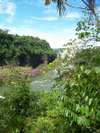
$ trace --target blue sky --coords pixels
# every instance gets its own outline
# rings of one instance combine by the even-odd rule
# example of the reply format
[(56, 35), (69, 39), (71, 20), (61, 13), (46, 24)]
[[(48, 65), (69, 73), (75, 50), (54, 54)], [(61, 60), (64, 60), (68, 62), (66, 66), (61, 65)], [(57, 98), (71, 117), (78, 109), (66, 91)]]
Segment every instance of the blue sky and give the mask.
[[(80, 10), (78, 9), (66, 9), (65, 15), (63, 17), (59, 17), (58, 13), (57, 12), (56, 7), (53, 3), (49, 6), (44, 6), (43, 1), (44, 0), (0, 0), (0, 28), (2, 28), (9, 29), (10, 33), (12, 33), (22, 35), (28, 35), (37, 36), (43, 39), (45, 39), (50, 43), (51, 47), (55, 48), (62, 47), (63, 44), (67, 44), (66, 43), (70, 38), (74, 37), (75, 33), (75, 27), (77, 23), (80, 19), (82, 15)], [(80, 0), (71, 0), (72, 3), (79, 2), (79, 4), (81, 4)], [(99, 0), (98, 1), (99, 3)]]

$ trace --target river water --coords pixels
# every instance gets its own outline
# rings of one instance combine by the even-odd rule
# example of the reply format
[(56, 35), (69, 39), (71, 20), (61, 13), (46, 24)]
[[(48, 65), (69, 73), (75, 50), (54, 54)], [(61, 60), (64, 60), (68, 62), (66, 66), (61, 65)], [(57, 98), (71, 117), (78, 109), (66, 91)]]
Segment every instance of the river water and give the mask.
[(32, 83), (31, 84), (32, 90), (39, 91), (46, 90), (50, 90), (53, 86), (55, 84), (55, 80), (58, 76), (58, 74), (56, 70), (52, 70), (47, 73), (43, 75), (34, 77)]
[[(58, 76), (58, 75), (57, 71), (53, 70), (49, 71), (48, 73), (40, 75), (40, 76), (33, 77), (33, 79), (31, 85), (32, 91), (41, 91), (45, 90), (49, 91), (53, 86), (55, 84), (55, 80)], [(8, 92), (8, 87), (3, 86), (1, 87), (0, 88), (0, 96), (2, 96), (7, 90)]]

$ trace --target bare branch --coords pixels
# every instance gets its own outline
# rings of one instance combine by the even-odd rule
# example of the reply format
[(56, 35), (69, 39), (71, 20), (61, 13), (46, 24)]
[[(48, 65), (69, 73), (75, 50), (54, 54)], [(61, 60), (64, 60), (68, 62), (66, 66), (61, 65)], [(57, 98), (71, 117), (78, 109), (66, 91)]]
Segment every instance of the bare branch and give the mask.
[(88, 7), (89, 6), (87, 2), (84, 0), (80, 0)]
[(66, 4), (66, 5), (72, 8), (84, 9), (86, 9), (86, 7), (75, 6), (71, 4), (67, 3)]

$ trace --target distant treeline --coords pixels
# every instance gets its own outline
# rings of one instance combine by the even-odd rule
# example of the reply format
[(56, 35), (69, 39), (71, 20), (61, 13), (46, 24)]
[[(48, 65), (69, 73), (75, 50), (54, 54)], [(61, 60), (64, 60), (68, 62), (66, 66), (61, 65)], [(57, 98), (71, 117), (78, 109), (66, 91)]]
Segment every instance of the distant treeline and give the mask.
[(7, 65), (15, 65), (24, 66), (28, 65), (29, 66), (36, 67), (41, 64), (45, 61), (49, 62), (53, 61), (56, 57), (56, 55), (54, 51), (50, 47), (48, 43), (44, 40), (42, 40), (36, 37), (28, 36), (21, 36), (17, 35), (9, 34), (7, 30), (1, 30), (0, 28), (0, 66)]

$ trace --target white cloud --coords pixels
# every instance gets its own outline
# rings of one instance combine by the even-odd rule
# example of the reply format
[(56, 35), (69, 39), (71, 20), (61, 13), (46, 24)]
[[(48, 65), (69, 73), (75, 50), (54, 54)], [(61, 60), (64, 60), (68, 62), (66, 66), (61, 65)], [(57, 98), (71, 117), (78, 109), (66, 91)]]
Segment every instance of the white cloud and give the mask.
[(0, 0), (0, 14), (6, 14), (7, 16), (7, 21), (11, 21), (15, 13), (16, 6), (12, 1), (6, 0)]
[[(49, 16), (45, 15), (47, 16), (39, 17), (34, 16), (33, 15), (32, 20), (41, 21), (56, 21), (60, 19), (59, 17), (55, 16)], [(80, 18), (80, 14), (77, 12), (70, 12), (72, 13), (68, 13), (63, 17), (61, 18), (64, 20), (69, 20), (76, 19)], [(49, 10), (48, 9), (49, 12), (48, 13), (51, 11)]]
[(10, 2), (8, 2), (6, 8), (6, 13), (13, 17), (15, 12), (15, 8), (16, 8), (14, 3)]
[(58, 20), (58, 18), (54, 16), (46, 16), (48, 17), (44, 16), (46, 17), (32, 17), (33, 20), (44, 21), (54, 21)]
[[(55, 21), (59, 20), (59, 17), (55, 16), (49, 16), (37, 17), (33, 16), (32, 19), (38, 21)], [(72, 13), (67, 13), (63, 18), (63, 20), (72, 19), (76, 19), (80, 18), (80, 14), (77, 12), (70, 12)], [(50, 10), (49, 9), (49, 11), (50, 11)]]
[(57, 10), (55, 8), (53, 9), (47, 6), (43, 9), (46, 9), (42, 12), (46, 15), (54, 14), (57, 15)]
[(80, 18), (80, 14), (77, 12), (70, 12), (72, 13), (68, 13), (63, 17), (66, 19), (75, 19)]

